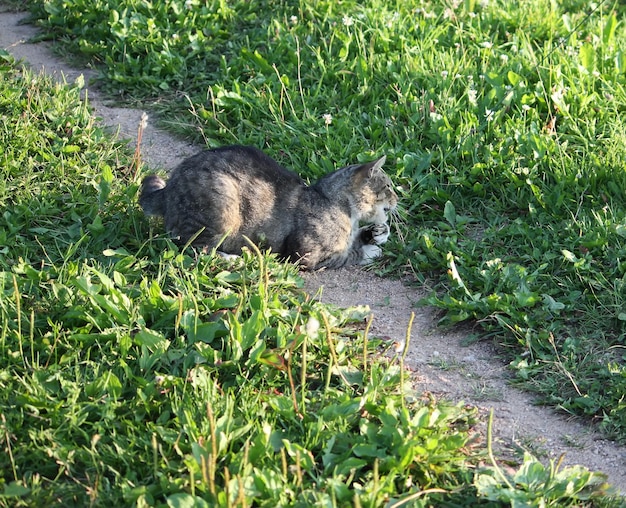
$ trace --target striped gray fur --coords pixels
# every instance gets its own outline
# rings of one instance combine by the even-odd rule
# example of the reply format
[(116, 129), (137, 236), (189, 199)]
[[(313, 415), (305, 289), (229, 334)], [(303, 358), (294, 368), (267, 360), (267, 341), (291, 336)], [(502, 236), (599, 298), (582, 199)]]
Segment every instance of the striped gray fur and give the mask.
[(282, 167), (274, 160), (255, 147), (231, 146), (204, 151), (185, 160), (173, 170), (167, 182), (153, 174), (144, 179), (139, 200), (145, 214), (163, 216), (166, 230), (176, 241), (183, 244), (195, 237), (193, 244), (200, 247), (217, 248), (226, 254), (238, 254), (247, 243), (246, 237), (263, 249), (271, 249), (283, 258), (299, 263), (304, 269), (332, 268), (354, 264), (365, 264), (381, 254), (379, 244), (384, 243), (390, 234), (386, 215), (397, 206), (397, 198), (390, 179), (381, 169), (385, 156), (375, 161), (347, 166), (329, 174), (309, 186), (297, 174)]

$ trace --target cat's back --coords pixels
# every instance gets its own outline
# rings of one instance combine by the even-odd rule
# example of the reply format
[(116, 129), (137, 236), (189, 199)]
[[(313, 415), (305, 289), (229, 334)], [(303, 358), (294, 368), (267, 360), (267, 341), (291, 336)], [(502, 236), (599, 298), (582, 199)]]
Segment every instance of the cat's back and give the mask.
[(270, 184), (278, 189), (304, 185), (303, 181), (295, 172), (287, 170), (262, 151), (254, 147), (248, 146), (236, 145), (205, 150), (183, 161), (171, 174), (168, 185), (175, 184), (177, 180), (190, 180), (193, 186), (207, 180), (228, 178), (243, 186), (254, 186), (266, 184)]

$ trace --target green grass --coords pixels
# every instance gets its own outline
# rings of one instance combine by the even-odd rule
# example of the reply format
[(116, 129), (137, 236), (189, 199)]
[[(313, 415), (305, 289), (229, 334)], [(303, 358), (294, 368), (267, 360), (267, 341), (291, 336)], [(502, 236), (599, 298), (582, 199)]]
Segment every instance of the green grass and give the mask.
[(528, 455), (514, 474), (501, 470), (474, 437), (475, 409), (420, 399), (413, 391), (401, 357), (384, 358), (380, 341), (367, 336), (364, 309), (339, 310), (318, 303), (300, 289), (301, 281), (294, 268), (253, 250), (235, 262), (179, 249), (161, 236), (152, 236), (148, 222), (136, 205), (138, 182), (136, 163), (128, 149), (108, 138), (80, 98), (81, 84), (61, 85), (17, 67), (7, 53), (0, 53), (1, 177), (0, 338), (0, 506), (403, 506), (506, 506), (510, 499), (553, 505), (620, 506), (610, 495), (603, 476), (580, 468), (545, 467)]
[(48, 30), (81, 54), (102, 62), (103, 86), (110, 92), (134, 100), (153, 101), (172, 129), (213, 145), (236, 142), (256, 144), (311, 178), (340, 163), (386, 153), (392, 157), (388, 169), (405, 191), (403, 199), (407, 220), (396, 236), (405, 240), (389, 249), (388, 271), (409, 269), (420, 278), (441, 273), (436, 293), (426, 301), (446, 309), (448, 322), (473, 319), (510, 348), (513, 369), (550, 403), (599, 419), (608, 434), (624, 441), (626, 372), (624, 364), (626, 255), (624, 127), (626, 52), (622, 17), (607, 1), (588, 8), (576, 1), (558, 5), (530, 0), (519, 4), (464, 2), (454, 9), (435, 2), (422, 4), (301, 2), (240, 2), (228, 6), (218, 2), (206, 8), (175, 2), (158, 3), (62, 2), (45, 3), (45, 11), (35, 10)]
[(33, 14), (50, 38), (100, 65), (102, 87), (118, 99), (151, 103), (169, 129), (212, 146), (237, 142), (256, 145), (311, 179), (342, 163), (388, 154), (387, 169), (402, 189), (404, 223), (398, 227), (383, 270), (392, 273), (411, 271), (419, 281), (435, 278), (435, 292), (425, 302), (445, 309), (447, 323), (473, 320), (506, 348), (519, 379), (548, 403), (599, 421), (608, 435), (626, 441), (626, 353), (626, 122), (626, 33), (621, 6), (605, 1), (589, 4), (580, 1), (464, 2), (314, 2), (165, 2), (58, 0), (32, 3)]
[[(178, 249), (152, 231), (135, 203), (140, 167), (94, 123), (77, 87), (59, 86), (20, 70), (2, 53), (1, 93), (0, 344), (0, 504), (15, 506), (67, 505), (380, 506), (401, 499), (414, 506), (509, 506), (513, 501), (548, 505), (620, 506), (604, 495), (600, 477), (576, 468), (544, 467), (529, 456), (514, 473), (482, 465), (486, 452), (471, 441), (472, 410), (412, 398), (400, 360), (380, 361), (377, 342), (355, 324), (363, 314), (324, 307), (302, 292), (294, 269), (251, 251), (238, 264)], [(121, 100), (150, 102), (176, 132), (213, 144), (240, 142), (255, 144), (312, 179), (341, 163), (387, 153), (389, 172), (402, 189), (403, 218), (381, 270), (437, 280), (436, 292), (426, 301), (446, 309), (449, 323), (473, 319), (507, 348), (519, 378), (554, 405), (599, 419), (608, 433), (625, 440), (625, 271), (624, 44), (623, 14), (608, 4), (522, 2), (463, 3), (453, 9), (440, 3), (336, 2), (96, 2), (32, 2), (33, 13), (48, 33), (81, 56), (101, 64), (102, 86)]]

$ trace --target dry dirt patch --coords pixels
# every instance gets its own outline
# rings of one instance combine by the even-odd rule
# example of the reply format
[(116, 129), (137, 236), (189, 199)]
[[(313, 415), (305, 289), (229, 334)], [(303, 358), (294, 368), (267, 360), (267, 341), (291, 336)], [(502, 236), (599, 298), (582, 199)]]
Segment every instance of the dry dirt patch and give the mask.
[[(374, 315), (371, 333), (395, 341), (404, 341), (411, 312), (415, 313), (407, 359), (418, 390), (431, 393), (436, 396), (477, 406), (484, 417), (493, 409), (495, 444), (500, 454), (510, 454), (514, 449), (525, 448), (542, 458), (556, 458), (565, 453), (564, 464), (580, 464), (592, 470), (604, 472), (614, 486), (626, 493), (626, 448), (602, 438), (591, 423), (571, 418), (547, 408), (535, 406), (532, 396), (510, 386), (506, 364), (499, 360), (492, 344), (485, 342), (475, 343), (466, 347), (461, 344), (465, 336), (461, 331), (449, 332), (437, 328), (434, 310), (415, 306), (424, 292), (401, 281), (381, 278), (365, 270), (354, 268), (305, 274), (306, 289), (325, 302), (341, 306), (369, 305)], [(56, 58), (45, 43), (31, 44), (27, 41), (37, 33), (36, 27), (20, 24), (25, 14), (0, 11), (0, 46), (35, 69), (71, 83), (80, 75), (84, 75), (86, 83), (93, 74), (89, 69), (75, 69)], [(153, 168), (172, 168), (185, 157), (201, 149), (155, 128), (149, 123), (143, 134), (142, 159)], [(116, 107), (106, 102), (93, 87), (88, 87), (88, 97), (95, 114), (122, 138), (134, 141), (143, 111)]]

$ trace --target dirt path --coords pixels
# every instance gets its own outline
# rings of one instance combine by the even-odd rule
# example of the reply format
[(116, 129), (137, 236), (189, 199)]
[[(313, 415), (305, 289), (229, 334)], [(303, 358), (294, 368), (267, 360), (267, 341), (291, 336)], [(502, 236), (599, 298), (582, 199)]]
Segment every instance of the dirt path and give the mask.
[[(415, 376), (417, 388), (454, 401), (462, 401), (478, 407), (485, 417), (493, 407), (495, 443), (500, 454), (508, 455), (520, 447), (529, 450), (540, 458), (556, 458), (565, 453), (564, 464), (580, 464), (592, 470), (604, 472), (615, 487), (626, 493), (626, 448), (606, 440), (596, 432), (591, 424), (568, 418), (552, 410), (534, 405), (532, 396), (509, 386), (506, 365), (498, 360), (493, 346), (484, 342), (465, 347), (461, 343), (464, 337), (462, 333), (447, 333), (436, 328), (432, 310), (414, 307), (423, 293), (398, 281), (380, 278), (361, 269), (343, 269), (305, 275), (306, 287), (312, 294), (320, 290), (322, 301), (342, 306), (369, 305), (375, 315), (371, 333), (398, 341), (404, 340), (411, 311), (416, 313), (407, 361)], [(18, 24), (25, 14), (0, 11), (0, 48), (7, 50), (17, 58), (26, 61), (34, 69), (43, 71), (71, 83), (82, 73), (87, 83), (91, 74), (87, 69), (74, 69), (56, 58), (45, 43), (30, 44), (26, 41), (37, 33), (36, 27)], [(171, 168), (199, 148), (152, 127), (149, 122), (143, 136), (142, 152), (144, 161), (154, 168)], [(109, 106), (92, 87), (87, 95), (96, 115), (124, 138), (135, 139), (142, 111)]]

